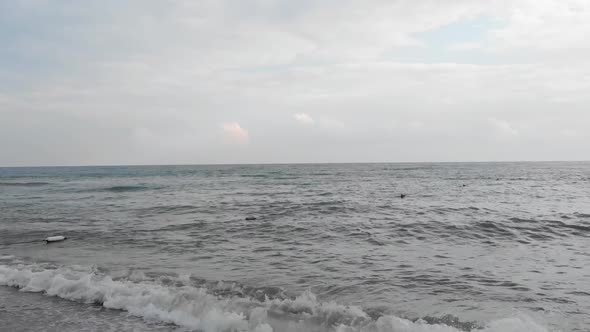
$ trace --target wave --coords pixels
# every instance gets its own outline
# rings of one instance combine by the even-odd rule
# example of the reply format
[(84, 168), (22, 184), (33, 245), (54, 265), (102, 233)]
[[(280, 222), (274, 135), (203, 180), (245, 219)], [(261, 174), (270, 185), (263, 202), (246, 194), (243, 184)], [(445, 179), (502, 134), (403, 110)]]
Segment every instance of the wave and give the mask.
[(131, 192), (146, 191), (151, 190), (160, 189), (160, 187), (149, 186), (135, 185), (117, 185), (119, 186), (102, 187), (79, 190), (78, 192), (107, 192), (118, 193)]
[(49, 185), (51, 183), (45, 182), (0, 182), (0, 186), (8, 186), (33, 187)]
[[(284, 331), (383, 332), (391, 331), (422, 332), (452, 332), (477, 330), (483, 332), (510, 332), (514, 331), (545, 332), (549, 330), (525, 317), (517, 317), (498, 320), (479, 326), (459, 322), (453, 318), (434, 319), (430, 317), (416, 320), (410, 320), (390, 315), (372, 317), (359, 307), (343, 305), (333, 302), (320, 302), (310, 290), (295, 298), (256, 299), (248, 296), (217, 295), (209, 288), (190, 285), (190, 276), (181, 276), (173, 283), (147, 278), (142, 272), (134, 272), (124, 278), (114, 278), (92, 267), (72, 266), (52, 266), (45, 264), (0, 265), (0, 285), (15, 287), (24, 292), (39, 292), (77, 302), (101, 305), (106, 308), (122, 310), (147, 320), (155, 320), (205, 332), (247, 331), (262, 332)], [(221, 283), (216, 288), (228, 288)]]
[(128, 192), (143, 191), (147, 190), (154, 189), (154, 188), (146, 186), (137, 186), (129, 185), (127, 186), (115, 186), (109, 187), (104, 189), (104, 191), (117, 192)]
[(195, 213), (199, 212), (204, 213), (211, 211), (194, 205), (159, 205), (145, 208), (137, 209), (136, 212), (138, 216), (143, 217), (148, 217), (152, 216), (168, 214), (175, 215), (179, 215)]
[(243, 174), (239, 176), (245, 178), (268, 178), (273, 176), (270, 174)]

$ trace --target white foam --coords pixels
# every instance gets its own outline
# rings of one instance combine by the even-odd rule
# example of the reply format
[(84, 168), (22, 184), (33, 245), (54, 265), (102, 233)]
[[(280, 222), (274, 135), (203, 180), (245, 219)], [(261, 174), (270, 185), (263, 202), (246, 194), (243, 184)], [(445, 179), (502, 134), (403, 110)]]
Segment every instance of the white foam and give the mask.
[(142, 271), (134, 270), (129, 274), (128, 279), (135, 282), (136, 282), (148, 280), (148, 279)]
[[(321, 302), (309, 291), (294, 299), (257, 301), (252, 299), (233, 297), (218, 297), (211, 294), (205, 289), (188, 286), (170, 287), (154, 282), (146, 281), (143, 274), (131, 274), (129, 279), (114, 280), (109, 276), (96, 273), (93, 268), (77, 267), (50, 268), (40, 265), (19, 265), (14, 266), (0, 265), (0, 285), (17, 287), (26, 292), (42, 292), (48, 295), (85, 303), (99, 303), (107, 308), (125, 310), (131, 314), (145, 319), (173, 323), (187, 328), (206, 332), (239, 331), (269, 332), (278, 331), (296, 332), (300, 331), (371, 332), (460, 332), (456, 329), (445, 325), (434, 325), (419, 321), (415, 322), (393, 316), (383, 316), (373, 321), (361, 308), (354, 306), (346, 306), (331, 302)], [(489, 323), (481, 332), (511, 332), (516, 331), (539, 332), (550, 331), (527, 318), (508, 318)], [(182, 276), (181, 279), (188, 280), (188, 276)]]
[(48, 242), (58, 242), (63, 241), (67, 238), (65, 236), (61, 236), (62, 235), (58, 236), (51, 236), (46, 238), (45, 241)]

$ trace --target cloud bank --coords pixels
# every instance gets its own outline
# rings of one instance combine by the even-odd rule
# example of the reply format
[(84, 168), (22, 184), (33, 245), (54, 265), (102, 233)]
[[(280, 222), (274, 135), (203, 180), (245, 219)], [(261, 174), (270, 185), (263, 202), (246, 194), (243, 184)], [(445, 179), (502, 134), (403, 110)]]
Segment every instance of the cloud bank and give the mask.
[[(259, 1), (108, 1), (87, 4), (65, 1), (12, 1), (0, 3), (0, 165), (127, 164), (310, 162), (524, 160), (589, 160), (590, 124), (590, 48), (586, 40), (590, 30), (590, 2), (582, 0), (467, 0), (331, 1), (317, 2), (281, 0)], [(302, 135), (302, 125), (314, 127)]]

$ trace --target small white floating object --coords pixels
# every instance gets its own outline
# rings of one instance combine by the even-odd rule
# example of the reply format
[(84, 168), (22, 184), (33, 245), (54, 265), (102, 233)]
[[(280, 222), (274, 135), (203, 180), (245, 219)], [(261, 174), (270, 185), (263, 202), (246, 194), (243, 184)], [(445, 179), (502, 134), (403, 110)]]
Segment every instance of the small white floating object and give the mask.
[(61, 236), (51, 236), (46, 238), (45, 241), (49, 243), (50, 242), (57, 242), (65, 240), (67, 238), (64, 236), (59, 235)]

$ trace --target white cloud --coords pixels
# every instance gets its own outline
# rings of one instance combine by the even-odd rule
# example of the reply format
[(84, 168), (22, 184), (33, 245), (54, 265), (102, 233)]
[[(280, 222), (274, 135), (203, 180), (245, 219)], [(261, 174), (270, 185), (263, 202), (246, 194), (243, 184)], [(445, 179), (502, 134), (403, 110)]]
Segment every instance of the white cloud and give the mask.
[(247, 144), (249, 141), (249, 136), (248, 131), (241, 127), (239, 123), (235, 122), (227, 123), (222, 124), (222, 129), (225, 135), (233, 141), (242, 144)]
[(315, 121), (309, 114), (305, 113), (297, 113), (293, 115), (295, 119), (302, 124), (307, 125), (311, 125), (315, 124)]
[(520, 0), (506, 3), (506, 7), (497, 13), (504, 22), (505, 26), (493, 30), (490, 34), (491, 47), (498, 50), (545, 51), (557, 50), (561, 51), (589, 49), (587, 36), (590, 31), (590, 2), (583, 0)]
[(515, 129), (513, 125), (506, 121), (493, 118), (489, 118), (489, 122), (492, 126), (498, 136), (503, 138), (510, 137), (518, 136), (520, 132), (518, 131), (520, 130)]

